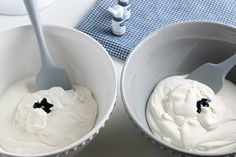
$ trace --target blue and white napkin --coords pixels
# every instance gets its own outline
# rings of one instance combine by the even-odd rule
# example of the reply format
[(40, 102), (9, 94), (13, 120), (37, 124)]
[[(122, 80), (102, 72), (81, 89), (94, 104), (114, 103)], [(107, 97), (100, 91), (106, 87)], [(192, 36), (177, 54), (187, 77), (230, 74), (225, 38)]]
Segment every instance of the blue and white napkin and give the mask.
[(111, 27), (111, 16), (107, 10), (107, 8), (116, 4), (117, 4), (117, 0), (98, 0), (94, 6), (80, 23), (75, 28), (79, 30), (88, 34), (94, 38), (105, 47), (110, 54), (119, 58), (125, 60), (134, 47), (145, 37), (157, 29), (168, 24), (175, 23), (183, 21), (196, 20), (204, 20), (220, 22), (232, 25), (236, 25), (236, 0), (131, 0), (131, 17), (126, 24), (127, 28), (127, 32), (122, 36), (116, 36), (112, 34)]

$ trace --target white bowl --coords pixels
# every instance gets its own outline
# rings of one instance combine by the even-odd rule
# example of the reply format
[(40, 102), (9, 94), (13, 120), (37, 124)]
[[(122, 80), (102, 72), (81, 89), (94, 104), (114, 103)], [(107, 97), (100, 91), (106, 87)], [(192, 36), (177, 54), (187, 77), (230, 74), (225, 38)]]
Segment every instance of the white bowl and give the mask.
[[(109, 118), (114, 106), (117, 93), (117, 82), (113, 63), (110, 57), (104, 48), (96, 41), (86, 34), (70, 28), (55, 26), (45, 26), (44, 31), (48, 45), (54, 61), (68, 72), (73, 83), (78, 83), (87, 87), (92, 91), (98, 103), (98, 115), (96, 123), (92, 130), (82, 138), (71, 144), (63, 148), (51, 152), (34, 155), (19, 155), (5, 152), (0, 154), (7, 156), (16, 156), (25, 157), (30, 156), (34, 157), (39, 156), (66, 156), (74, 153), (73, 152), (81, 150), (86, 144), (90, 142), (93, 138), (105, 124), (105, 123)], [(15, 82), (20, 80), (28, 76), (35, 75), (39, 72), (41, 64), (40, 61), (39, 54), (34, 33), (31, 26), (23, 26), (4, 32), (0, 34), (0, 71), (1, 75), (0, 88), (0, 93), (5, 89)]]
[[(158, 82), (163, 79), (169, 76), (189, 73), (204, 63), (209, 62), (217, 63), (222, 61), (236, 52), (236, 28), (217, 23), (209, 22), (199, 22), (195, 21), (170, 25), (162, 28), (158, 30), (146, 38), (141, 42), (138, 45), (132, 52), (128, 58), (124, 67), (121, 80), (121, 89), (123, 101), (127, 111), (131, 118), (142, 132), (155, 143), (173, 153), (176, 153), (182, 156), (188, 155), (201, 156), (228, 156), (236, 153), (236, 151), (225, 154), (214, 154), (210, 155), (204, 154), (191, 153), (164, 142), (159, 138), (153, 135), (146, 121), (146, 107), (149, 96)], [(236, 84), (236, 69), (234, 68), (229, 75), (229, 79)]]

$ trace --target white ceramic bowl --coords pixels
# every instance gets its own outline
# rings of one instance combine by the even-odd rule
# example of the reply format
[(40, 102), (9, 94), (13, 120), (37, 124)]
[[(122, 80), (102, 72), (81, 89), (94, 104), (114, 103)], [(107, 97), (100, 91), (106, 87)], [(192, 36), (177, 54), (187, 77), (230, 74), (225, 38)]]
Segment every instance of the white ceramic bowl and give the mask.
[[(141, 42), (138, 45), (132, 52), (128, 58), (124, 67), (121, 80), (121, 89), (123, 101), (127, 111), (131, 118), (141, 131), (145, 133), (146, 137), (150, 138), (152, 142), (157, 144), (173, 153), (185, 156), (185, 155), (202, 156), (225, 156), (235, 154), (236, 151), (225, 154), (215, 154), (209, 155), (203, 154), (191, 153), (164, 142), (159, 138), (154, 136), (148, 126), (145, 113), (148, 99), (153, 89), (159, 81), (169, 76), (181, 74), (186, 74), (192, 71), (196, 68), (204, 63), (209, 62), (217, 63), (222, 61), (236, 52), (236, 29), (232, 27), (221, 24), (210, 22), (203, 22), (192, 21), (194, 22), (189, 22), (170, 25), (162, 28), (158, 30), (146, 38)], [(236, 83), (236, 69), (234, 68), (229, 75), (228, 79), (235, 83)]]
[[(104, 48), (96, 41), (89, 36), (83, 33), (70, 28), (55, 26), (45, 26), (44, 31), (48, 45), (54, 61), (68, 72), (73, 83), (78, 83), (87, 87), (92, 91), (98, 103), (98, 115), (96, 123), (92, 130), (82, 138), (64, 148), (47, 153), (34, 155), (20, 155), (9, 153), (0, 153), (0, 156), (18, 156), (25, 157), (30, 156), (34, 157), (39, 156), (48, 156), (52, 157), (57, 156), (68, 156), (76, 151), (81, 150), (86, 144), (90, 142), (93, 138), (105, 124), (105, 123), (109, 118), (114, 106), (117, 93), (117, 85), (115, 72), (113, 63), (110, 57)], [(0, 88), (0, 93), (13, 83), (31, 75), (36, 75), (40, 69), (40, 58), (34, 33), (31, 26), (24, 26), (4, 32), (0, 34), (0, 71), (1, 75)]]

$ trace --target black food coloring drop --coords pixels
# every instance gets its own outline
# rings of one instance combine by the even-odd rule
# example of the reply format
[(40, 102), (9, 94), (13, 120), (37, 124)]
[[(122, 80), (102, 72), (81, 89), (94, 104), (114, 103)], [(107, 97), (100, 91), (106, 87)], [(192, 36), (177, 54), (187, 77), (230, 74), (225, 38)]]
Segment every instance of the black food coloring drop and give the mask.
[(46, 98), (43, 98), (41, 102), (38, 102), (34, 103), (33, 107), (34, 109), (38, 108), (42, 108), (46, 113), (50, 113), (51, 111), (51, 109), (49, 108), (53, 107), (53, 104), (48, 103)]
[(202, 110), (201, 107), (209, 107), (209, 103), (211, 102), (209, 99), (203, 98), (201, 100), (197, 101), (197, 112), (200, 113), (201, 113)]

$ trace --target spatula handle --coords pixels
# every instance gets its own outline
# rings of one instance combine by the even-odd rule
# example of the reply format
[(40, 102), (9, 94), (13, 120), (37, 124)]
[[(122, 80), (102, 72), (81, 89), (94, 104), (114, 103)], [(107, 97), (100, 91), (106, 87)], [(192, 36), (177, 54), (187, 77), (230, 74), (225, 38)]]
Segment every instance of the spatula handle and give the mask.
[(236, 65), (236, 53), (224, 61), (218, 64), (217, 66), (222, 70), (222, 75), (223, 73), (225, 77), (229, 71)]
[(34, 29), (36, 36), (40, 51), (42, 66), (42, 67), (47, 66), (49, 66), (53, 64), (53, 61), (49, 53), (45, 40), (43, 33), (42, 26), (40, 20), (40, 18), (38, 12), (37, 0), (24, 0), (24, 3), (27, 11), (30, 18), (30, 20)]

